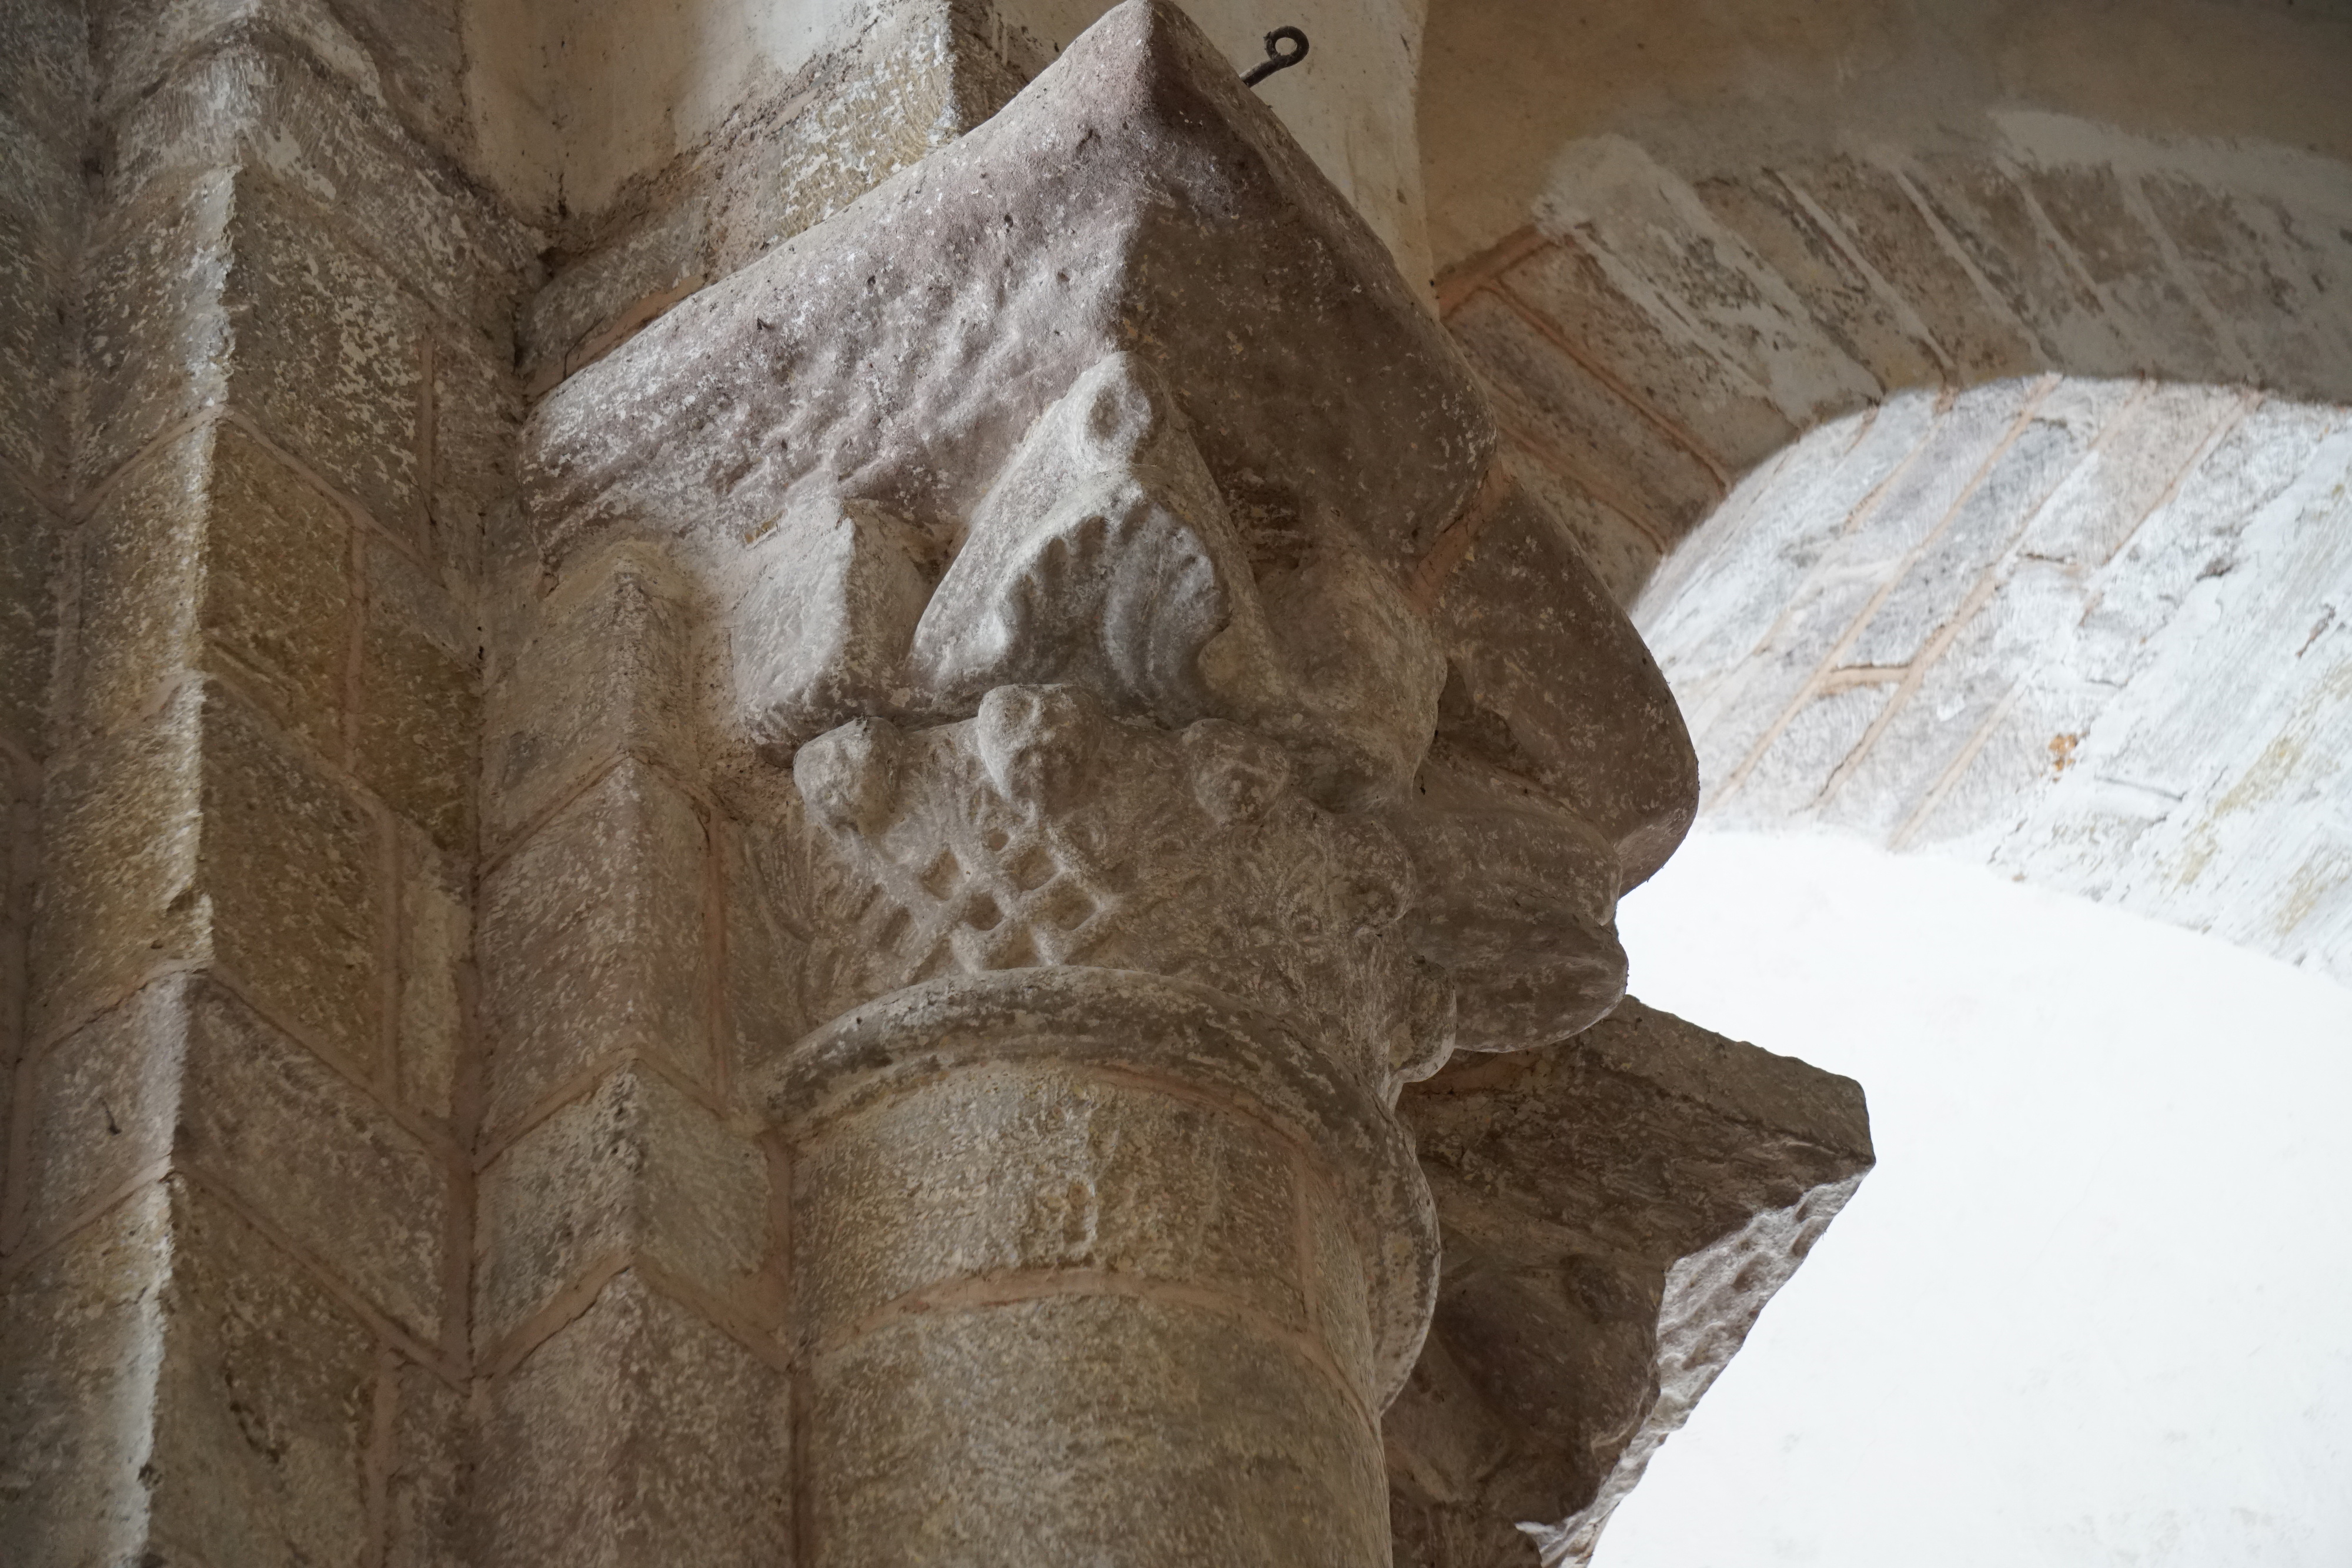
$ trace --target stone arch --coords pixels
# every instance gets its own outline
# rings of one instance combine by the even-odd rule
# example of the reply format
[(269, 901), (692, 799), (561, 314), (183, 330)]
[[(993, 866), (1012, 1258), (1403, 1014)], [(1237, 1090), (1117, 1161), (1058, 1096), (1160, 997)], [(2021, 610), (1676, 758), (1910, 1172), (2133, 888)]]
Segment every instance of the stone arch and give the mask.
[[(2157, 22), (2109, 24), (2116, 63), (2031, 93), (1958, 69), (1924, 107), (1898, 101), (1936, 41), (1896, 6), (1855, 6), (1841, 24), (1888, 83), (1857, 89), (1827, 131), (1800, 123), (1811, 83), (1757, 79), (1773, 47), (1751, 28), (1712, 62), (1662, 13), (1648, 41), (1682, 53), (1650, 72), (1670, 116), (1593, 61), (1633, 61), (1642, 38), (1613, 37), (1571, 67), (1565, 23), (1533, 23), (1518, 51), (1594, 88), (1598, 107), (1527, 106), (1481, 183), (1447, 173), (1471, 156), (1462, 138), (1504, 117), (1465, 106), (1484, 72), (1512, 74), (1490, 42), (1496, 7), (1438, 6), (1432, 14), (1422, 120), (1440, 254), (1491, 232), (1515, 200), (1526, 220), (1444, 270), (1440, 312), (1496, 397), (1508, 470), (1550, 506), (1651, 642), (1692, 724), (1710, 822), (1853, 831), (1897, 851), (1935, 846), (2336, 973), (2352, 973), (2352, 831), (2341, 818), (2352, 653), (2345, 404), (2352, 403), (2352, 175), (2336, 143), (2298, 116), (2293, 69), (2269, 108), (2251, 99), (2168, 111), (2193, 138), (2116, 108), (2115, 80)], [(2279, 46), (2284, 24), (2267, 15), (2200, 35), (2215, 53)], [(2297, 36), (2340, 57), (2348, 30), (2322, 21)], [(1737, 105), (1694, 110), (1695, 81)]]

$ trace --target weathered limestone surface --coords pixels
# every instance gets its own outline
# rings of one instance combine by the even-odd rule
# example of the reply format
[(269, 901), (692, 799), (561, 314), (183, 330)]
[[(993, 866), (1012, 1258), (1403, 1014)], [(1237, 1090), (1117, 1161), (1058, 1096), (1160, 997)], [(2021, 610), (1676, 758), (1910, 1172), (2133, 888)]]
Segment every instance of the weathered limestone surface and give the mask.
[(1792, 823), (1858, 833), (1890, 847), (1966, 855), (2017, 875), (2116, 903), (2344, 977), (2352, 976), (2352, 831), (2344, 814), (2352, 565), (2346, 560), (2347, 444), (2345, 411), (2232, 390), (2049, 378), (1993, 384), (1945, 403), (1920, 394), (1819, 430), (1752, 477), (1653, 583), (1639, 610), (1697, 736), (1710, 819), (1742, 827)]
[[(1455, 1228), (1470, 1271), (1549, 1270), (1545, 1239), (1436, 1207), (1399, 1095), (1460, 1051), (1517, 1052), (1577, 1035), (1622, 997), (1614, 901), (1672, 852), (1695, 809), (1694, 755), (1662, 676), (1528, 475), (1499, 461), (1484, 392), (1379, 239), (1200, 32), (1165, 3), (1123, 5), (1055, 61), (970, 7), (904, 5), (685, 162), (543, 243), (457, 172), (488, 155), (451, 109), (482, 82), (456, 9), (275, 4), (30, 10), (6, 113), (28, 106), (5, 310), (0, 480), (8, 517), (0, 739), (20, 795), (12, 929), (34, 926), (0, 1198), (0, 1556), (30, 1563), (1083, 1561), (1382, 1563), (1443, 1504), (1472, 1534), (1607, 1506), (1590, 1435), (1649, 1411), (1623, 1357), (1507, 1412), (1515, 1481), (1424, 1502), (1387, 1410), (1441, 1362), (1492, 1386), (1469, 1289), (1440, 1290)], [(1643, 1269), (1703, 1254), (1756, 1184), (1693, 1181), (1695, 1220), (1641, 1219)], [(1560, 1120), (1542, 1066), (1488, 1096), (1532, 1127)], [(1762, 1160), (1733, 1131), (1645, 1123), (1719, 1164)], [(1566, 1200), (1528, 1171), (1487, 1194), (1556, 1218)], [(1591, 1323), (1547, 1318), (1547, 1356), (1591, 1359)], [(524, 428), (521, 370), (553, 391)]]
[(1566, 519), (1619, 602), (1631, 605), (1664, 556), (1722, 505), (1742, 477), (1812, 429), (1925, 387), (1963, 391), (2048, 371), (2089, 378), (2263, 388), (2296, 400), (2340, 404), (2352, 394), (2352, 263), (2339, 236), (2352, 217), (2352, 179), (2340, 162), (2260, 144), (2182, 146), (2140, 139), (2056, 113), (2014, 110), (1992, 115), (1965, 142), (1915, 132), (1832, 152), (1812, 148), (1757, 168), (1710, 157), (1700, 172), (1622, 134), (1595, 135), (1559, 150), (1525, 227), (1449, 267), (1438, 292), (1447, 322), (1495, 397), (1508, 464)]
[(446, 1508), (422, 1498), (460, 1464), (451, 1406), (463, 1403), (472, 1173), (467, 1040), (481, 540), (514, 427), (509, 325), (532, 247), (402, 124), (418, 105), (383, 88), (405, 46), (388, 31), (362, 47), (320, 14), (288, 7), (13, 7), (7, 115), (31, 113), (71, 174), (79, 206), (37, 255), (56, 262), (72, 360), (8, 382), (59, 432), (36, 469), (0, 475), (55, 518), (9, 532), (11, 743), (39, 760), (40, 876), (1, 1220), (0, 1555), (11, 1562), (424, 1562), (417, 1542)]
[[(1676, 7), (1654, 8), (1604, 42), (1502, 5), (1442, 10), (1427, 112), (1436, 165), (1463, 167), (1469, 126), (1486, 125), (1475, 179), (1441, 183), (1437, 229), (1463, 236), (1440, 295), (1449, 325), (1496, 397), (1506, 465), (1553, 508), (1652, 641), (1694, 726), (1712, 820), (1856, 832), (1888, 848), (1954, 853), (2344, 975), (2352, 856), (2345, 810), (2341, 420), (2352, 390), (2352, 184), (2337, 78), (2352, 67), (2352, 26), (2313, 12), (2092, 18), (2061, 0), (2032, 23), (2057, 37), (2104, 29), (2113, 47), (2057, 57), (2019, 44), (1995, 85), (1964, 39), (2027, 37), (1998, 6), (1948, 6), (1935, 45), (1901, 6), (1853, 6), (1834, 52), (1797, 63), (1818, 16), (1756, 7), (1713, 39), (1743, 90), (1663, 117), (1624, 96), (1623, 51), (1653, 50), (1662, 86), (1699, 69)], [(1501, 128), (1496, 84), (1540, 63), (1559, 82), (1541, 115)], [(1880, 59), (1838, 90), (1848, 110), (1824, 124), (1800, 83), (1849, 49)], [(2197, 59), (2194, 94), (2122, 63)], [(2198, 137), (2144, 133), (2168, 113), (2200, 120)]]
[[(679, 307), (612, 360), (566, 382), (534, 416), (532, 506), (558, 555), (586, 530), (619, 522), (666, 532), (748, 533), (764, 525), (811, 475), (935, 527), (964, 509), (1049, 401), (1107, 353), (1136, 348), (1168, 376), (1213, 477), (1276, 527), (1328, 528), (1316, 514), (1331, 511), (1384, 563), (1418, 552), (1477, 482), (1490, 443), (1481, 404), (1453, 351), (1423, 313), (1371, 235), (1196, 32), (1169, 30), (1122, 59), (1107, 55), (1100, 26), (1024, 95), (1022, 112), (1002, 116), (863, 198), (836, 220)], [(1389, 451), (1364, 438), (1375, 430), (1406, 436)]]
[(1405, 1092), (1399, 1110), (1413, 1131), (1445, 1231), (1445, 1270), (1430, 1342), (1386, 1423), (1399, 1563), (1458, 1568), (1528, 1562), (1530, 1538), (1546, 1563), (1587, 1562), (1610, 1513), (1729, 1359), (1760, 1312), (1851, 1196), (1874, 1160), (1861, 1086), (1627, 1000), (1612, 1017), (1567, 1042), (1520, 1054), (1462, 1060)]
[[(535, 549), (508, 558), (493, 642), (484, 954), (490, 1139), (484, 1226), (496, 1281), (475, 1332), (494, 1381), (525, 1380), (583, 1331), (569, 1314), (636, 1280), (772, 1356), (793, 1389), (793, 1537), (809, 1563), (1144, 1554), (1146, 1561), (1382, 1562), (1388, 1531), (1379, 1416), (1413, 1364), (1433, 1297), (1439, 1237), (1393, 1096), (1458, 1047), (1511, 1051), (1575, 1034), (1621, 996), (1614, 895), (1662, 861), (1690, 816), (1690, 753), (1648, 657), (1540, 506), (1489, 464), (1484, 410), (1460, 366), (1366, 234), (1180, 16), (1143, 4), (1114, 12), (993, 120), (575, 371), (540, 405), (523, 446)], [(485, 1453), (485, 1517), (537, 1506), (552, 1451)], [(761, 1125), (777, 1223), (686, 1227), (677, 1194), (751, 1211), (749, 1130)], [(669, 1260), (672, 1233), (713, 1239)]]

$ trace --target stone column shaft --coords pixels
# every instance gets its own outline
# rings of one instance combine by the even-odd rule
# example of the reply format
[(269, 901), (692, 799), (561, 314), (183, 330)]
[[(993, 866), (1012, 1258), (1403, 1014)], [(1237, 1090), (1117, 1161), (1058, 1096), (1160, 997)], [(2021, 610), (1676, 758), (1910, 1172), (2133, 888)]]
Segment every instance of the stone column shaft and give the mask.
[(803, 1561), (822, 1564), (1012, 1562), (1362, 1565), (1384, 1561), (1386, 1509), (1368, 1276), (1333, 1139), (1294, 1125), (1311, 1107), (1276, 1075), (1204, 1071), (1196, 1057), (1258, 1052), (1274, 1032), (1204, 991), (1109, 971), (1070, 969), (917, 988), (868, 1006), (805, 1044), (784, 1124), (794, 1152), (794, 1279), (802, 1344)]

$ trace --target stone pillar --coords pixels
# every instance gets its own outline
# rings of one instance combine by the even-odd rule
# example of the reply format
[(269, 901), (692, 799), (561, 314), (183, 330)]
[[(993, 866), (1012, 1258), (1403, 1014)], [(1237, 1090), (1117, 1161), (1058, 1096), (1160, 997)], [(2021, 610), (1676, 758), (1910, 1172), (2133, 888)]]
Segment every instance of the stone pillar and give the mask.
[[(465, 1394), (471, 1052), (466, 991), (478, 694), (476, 579), (486, 514), (509, 501), (511, 313), (534, 263), (529, 240), (449, 172), (387, 98), (438, 67), (399, 40), (355, 37), (315, 8), (89, 5), (31, 0), (5, 7), (7, 113), (52, 113), (30, 139), (69, 159), (65, 189), (85, 203), (63, 244), (7, 252), (64, 284), (42, 333), (78, 343), (72, 365), (7, 376), (9, 409), (41, 411), (40, 493), (58, 518), (55, 679), (38, 680), (12, 586), (8, 725), (37, 727), (42, 852), (0, 1241), (0, 1559), (16, 1565), (447, 1562)], [(26, 458), (7, 421), (5, 471)], [(8, 539), (12, 570), (34, 535)]]
[(950, 972), (887, 991), (793, 1045), (768, 1073), (765, 1102), (792, 1151), (794, 1313), (803, 1355), (806, 1561), (816, 1563), (1011, 1561), (1370, 1564), (1386, 1561), (1386, 1493), (1377, 1416), (1412, 1365), (1435, 1281), (1436, 1229), (1411, 1146), (1384, 1103), (1391, 1040), (1416, 982), (1392, 930), (1410, 894), (1404, 856), (1377, 826), (1312, 804), (1279, 748), (1231, 724), (1121, 725), (1073, 686), (996, 686), (973, 719), (906, 735), (870, 720), (818, 738), (795, 758), (834, 893), (865, 907), (846, 929), (861, 977)]
[(1068, 968), (932, 982), (882, 999), (802, 1043), (776, 1106), (795, 1151), (797, 1311), (804, 1348), (803, 1562), (832, 1564), (992, 1561), (1376, 1564), (1387, 1561), (1387, 1497), (1377, 1414), (1421, 1327), (1435, 1229), (1407, 1144), (1369, 1094), (1348, 1091), (1304, 1041), (1207, 988), (1107, 969)]
[[(1618, 887), (1654, 868), (1689, 819), (1688, 751), (1654, 666), (1548, 520), (1487, 472), (1495, 438), (1477, 387), (1376, 238), (1181, 12), (1144, 0), (1114, 10), (991, 120), (663, 318), (549, 393), (525, 434), (522, 465), (550, 628), (612, 561), (629, 561), (667, 632), (583, 645), (566, 669), (628, 668), (605, 692), (606, 773), (535, 743), (490, 764), (529, 843), (492, 873), (483, 918), (491, 1006), (488, 1116), (525, 1152), (551, 1135), (539, 1113), (616, 1061), (643, 1061), (716, 1122), (747, 1115), (764, 1130), (765, 1184), (692, 1186), (719, 1169), (646, 1142), (631, 1180), (702, 1193), (701, 1217), (615, 1239), (615, 1267), (774, 1354), (790, 1433), (745, 1423), (723, 1466), (638, 1466), (624, 1485), (758, 1509), (733, 1461), (773, 1454), (800, 1568), (873, 1563), (1386, 1563), (1391, 1556), (1381, 1413), (1412, 1371), (1436, 1294), (1438, 1235), (1395, 1097), (1458, 1047), (1507, 1050), (1570, 1035), (1616, 1003), (1624, 974), (1611, 923)], [(530, 981), (581, 967), (531, 956), (536, 930), (584, 932), (653, 901), (671, 911), (613, 949), (600, 1001)], [(488, 1519), (574, 1485), (563, 1453), (492, 1437), (483, 1475)], [(535, 846), (625, 778), (644, 805), (558, 860)], [(629, 1410), (664, 1408), (656, 1374), (617, 1363), (599, 1382), (636, 1388)], [(731, 1267), (694, 1238), (761, 1217)], [(554, 1346), (575, 1333), (551, 1276), (536, 1294)], [(677, 939), (698, 906), (716, 944)]]

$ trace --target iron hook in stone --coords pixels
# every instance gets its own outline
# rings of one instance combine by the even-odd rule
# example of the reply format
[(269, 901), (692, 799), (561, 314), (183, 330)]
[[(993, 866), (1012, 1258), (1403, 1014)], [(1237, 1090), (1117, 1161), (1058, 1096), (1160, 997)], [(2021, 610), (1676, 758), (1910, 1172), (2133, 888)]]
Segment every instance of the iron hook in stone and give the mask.
[[(1275, 73), (1297, 64), (1307, 57), (1309, 47), (1307, 37), (1302, 30), (1295, 26), (1282, 26), (1265, 35), (1266, 59), (1244, 75), (1244, 85), (1254, 87)], [(1295, 42), (1296, 49), (1285, 54), (1278, 46), (1285, 41)]]

